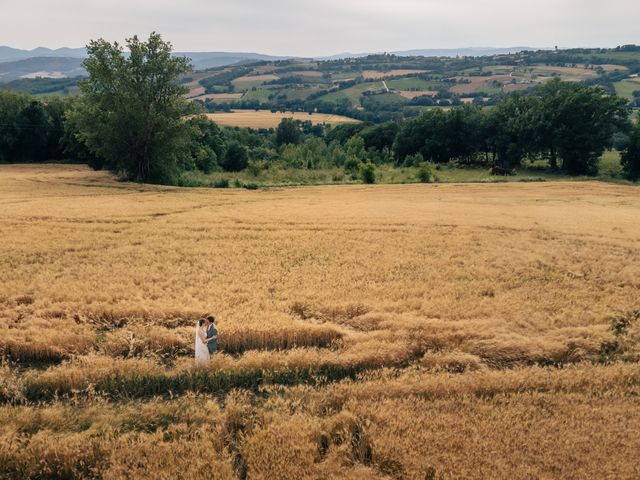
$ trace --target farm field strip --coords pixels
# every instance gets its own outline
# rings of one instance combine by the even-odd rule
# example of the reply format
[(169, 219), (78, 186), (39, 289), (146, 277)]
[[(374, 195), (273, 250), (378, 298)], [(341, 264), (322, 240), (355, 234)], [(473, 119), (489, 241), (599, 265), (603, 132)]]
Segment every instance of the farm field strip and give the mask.
[(283, 118), (292, 118), (303, 121), (310, 121), (314, 124), (320, 124), (325, 123), (330, 124), (358, 122), (357, 120), (338, 115), (318, 113), (309, 114), (304, 112), (273, 112), (266, 110), (233, 110), (229, 113), (215, 113), (205, 115), (211, 120), (222, 126), (233, 126), (255, 128), (276, 128)]
[(401, 76), (418, 75), (428, 73), (428, 70), (396, 69), (392, 70), (385, 71), (381, 71), (367, 70), (362, 72), (362, 75), (365, 80), (376, 80), (390, 77)]

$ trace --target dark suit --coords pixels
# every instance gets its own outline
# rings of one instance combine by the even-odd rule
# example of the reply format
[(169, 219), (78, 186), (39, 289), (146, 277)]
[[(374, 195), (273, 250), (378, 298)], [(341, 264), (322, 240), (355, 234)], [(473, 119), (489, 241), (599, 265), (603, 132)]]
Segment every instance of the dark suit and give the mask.
[[(206, 331), (206, 338), (208, 339), (215, 336), (217, 337), (217, 330), (214, 324), (210, 324)], [(210, 355), (213, 355), (217, 350), (217, 338), (214, 340), (208, 341), (207, 346)]]

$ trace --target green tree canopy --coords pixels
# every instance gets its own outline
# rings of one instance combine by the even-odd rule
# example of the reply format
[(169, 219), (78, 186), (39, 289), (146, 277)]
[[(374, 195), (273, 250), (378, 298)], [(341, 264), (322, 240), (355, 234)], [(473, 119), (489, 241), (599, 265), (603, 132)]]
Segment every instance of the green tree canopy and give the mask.
[(297, 144), (300, 142), (302, 133), (300, 128), (297, 122), (292, 118), (283, 118), (278, 126), (276, 130), (276, 145), (280, 146), (288, 144)]
[(103, 159), (106, 167), (136, 181), (171, 182), (177, 170), (178, 157), (189, 147), (191, 135), (191, 125), (183, 120), (184, 116), (193, 112), (193, 106), (183, 99), (186, 88), (178, 83), (179, 76), (191, 70), (189, 59), (171, 56), (172, 45), (153, 32), (145, 43), (135, 36), (126, 41), (128, 56), (118, 43), (110, 43), (102, 39), (91, 42), (87, 47), (89, 56), (83, 64), (89, 76), (79, 84), (83, 96), (77, 107), (69, 113), (69, 120), (78, 129), (77, 136), (95, 155)]
[(611, 145), (613, 135), (617, 129), (628, 129), (628, 110), (627, 103), (623, 98), (606, 95), (602, 89), (574, 82), (564, 82), (554, 78), (537, 88), (529, 117), (531, 138), (535, 144), (534, 149), (550, 160), (550, 167), (556, 167), (558, 156), (562, 161), (562, 169), (574, 174), (597, 174), (597, 163), (604, 150)]
[(224, 159), (221, 166), (227, 171), (240, 171), (247, 167), (249, 157), (247, 147), (236, 141), (233, 141), (228, 145)]
[(52, 160), (61, 160), (63, 156), (63, 147), (60, 141), (63, 131), (62, 121), (65, 108), (69, 105), (69, 100), (54, 97), (38, 98), (23, 94), (9, 91), (0, 91), (0, 162), (40, 162)]
[(631, 180), (640, 180), (640, 116), (638, 122), (634, 128), (630, 138), (629, 144), (621, 159), (623, 170), (627, 178)]

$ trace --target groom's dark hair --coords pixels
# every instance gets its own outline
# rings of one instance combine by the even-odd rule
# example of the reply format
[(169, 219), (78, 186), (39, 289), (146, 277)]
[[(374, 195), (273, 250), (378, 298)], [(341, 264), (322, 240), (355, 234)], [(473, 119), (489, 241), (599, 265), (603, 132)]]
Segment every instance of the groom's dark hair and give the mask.
[(213, 315), (209, 315), (205, 318), (208, 320), (213, 323), (214, 321), (215, 323), (215, 317)]

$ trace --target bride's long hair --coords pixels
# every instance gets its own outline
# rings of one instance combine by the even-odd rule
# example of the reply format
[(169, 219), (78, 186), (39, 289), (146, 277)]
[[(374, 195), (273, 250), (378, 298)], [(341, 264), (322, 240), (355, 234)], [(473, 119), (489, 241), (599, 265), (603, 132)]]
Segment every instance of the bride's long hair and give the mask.
[(200, 339), (199, 333), (201, 328), (204, 324), (204, 319), (199, 319), (196, 326), (195, 333), (195, 337), (196, 345)]

